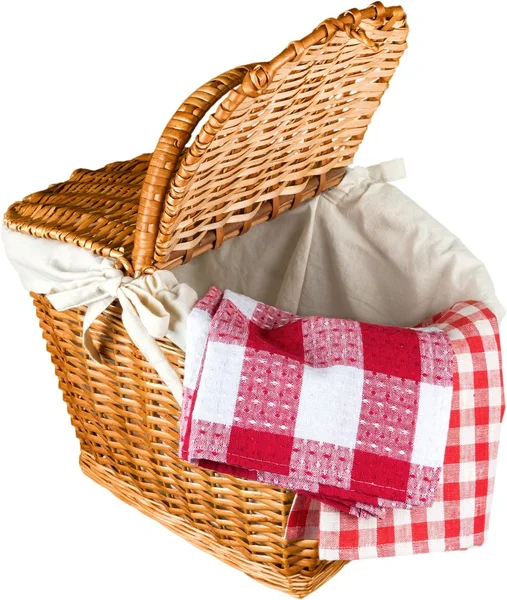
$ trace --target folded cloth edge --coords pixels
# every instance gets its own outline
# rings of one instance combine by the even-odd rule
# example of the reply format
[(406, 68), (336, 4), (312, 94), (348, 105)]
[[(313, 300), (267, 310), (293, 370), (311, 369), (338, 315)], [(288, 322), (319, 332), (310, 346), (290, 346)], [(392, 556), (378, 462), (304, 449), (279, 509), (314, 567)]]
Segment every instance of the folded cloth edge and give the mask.
[[(238, 476), (274, 484), (281, 484), (285, 487), (299, 491), (303, 493), (304, 486), (298, 489), (290, 485), (288, 481), (269, 480), (264, 478), (270, 473), (264, 473), (264, 469), (259, 466), (255, 467), (247, 461), (234, 462), (235, 467), (222, 461), (216, 462), (214, 457), (217, 453), (215, 447), (211, 448), (208, 453), (202, 445), (195, 446), (194, 451), (198, 447), (199, 458), (190, 451), (189, 424), (193, 420), (194, 406), (198, 402), (196, 396), (208, 347), (208, 336), (202, 336), (200, 332), (193, 331), (195, 339), (200, 339), (199, 345), (203, 348), (190, 348), (190, 354), (195, 353), (200, 361), (200, 368), (190, 362), (189, 369), (185, 374), (185, 388), (186, 400), (182, 417), (182, 442), (180, 446), (180, 457), (192, 463), (221, 472), (225, 472)], [(239, 340), (235, 344), (244, 338), (241, 332), (230, 329), (233, 325), (247, 321), (252, 317), (255, 307), (264, 306), (268, 316), (266, 323), (267, 329), (277, 329), (277, 325), (269, 306), (228, 290), (223, 292), (216, 287), (212, 287), (204, 298), (196, 306), (191, 316), (195, 315), (195, 326), (199, 327), (199, 322), (210, 334), (213, 330), (213, 339), (218, 335), (215, 341), (226, 340), (218, 328), (220, 323), (228, 322), (227, 330), (234, 340)], [(437, 327), (426, 327), (420, 326), (411, 328), (393, 328), (395, 329), (418, 330), (422, 333), (429, 334), (438, 334), (447, 339), (446, 333)], [(445, 422), (449, 421), (450, 404), (452, 392), (452, 385), (447, 386), (445, 409), (442, 414)], [(280, 322), (291, 322), (291, 318), (303, 322), (312, 318), (286, 314), (285, 318), (278, 316)], [(435, 486), (440, 475), (440, 470), (435, 468), (433, 486)], [(229, 313), (233, 307), (240, 320), (238, 322), (236, 317), (232, 318)], [(443, 461), (444, 448), (443, 445), (440, 449), (440, 460)], [(222, 419), (227, 416), (220, 414), (217, 422), (226, 423)], [(428, 503), (432, 494), (427, 489), (427, 501)], [(262, 320), (261, 313), (254, 313)], [(392, 330), (392, 327), (385, 326), (385, 330)], [(429, 481), (425, 477), (430, 475), (426, 472), (424, 481)], [(414, 505), (419, 504), (419, 500), (415, 501), (414, 496)], [(344, 494), (350, 494), (346, 490), (342, 490)], [(262, 460), (263, 466), (265, 466), (266, 460)], [(426, 499), (422, 498), (420, 502), (424, 503)], [(446, 432), (442, 431), (442, 435), (444, 438)], [(209, 408), (203, 411), (209, 413)], [(219, 453), (222, 456), (222, 446)], [(276, 311), (280, 313), (285, 313), (285, 311)], [(392, 506), (400, 505), (396, 502)], [(450, 341), (447, 342), (450, 350)], [(440, 375), (435, 378), (441, 379)], [(217, 322), (213, 325), (215, 318)], [(228, 304), (231, 307), (225, 308)], [(348, 322), (350, 320), (340, 320)], [(235, 455), (237, 459), (239, 455)]]

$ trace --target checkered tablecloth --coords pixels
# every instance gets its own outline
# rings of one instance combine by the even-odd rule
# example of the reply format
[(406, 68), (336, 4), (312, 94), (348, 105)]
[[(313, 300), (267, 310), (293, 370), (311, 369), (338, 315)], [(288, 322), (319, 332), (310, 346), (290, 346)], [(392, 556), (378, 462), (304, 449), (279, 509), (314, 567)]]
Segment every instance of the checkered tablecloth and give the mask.
[(290, 515), (286, 535), (288, 539), (306, 538), (319, 540), (319, 558), (330, 560), (378, 557), (463, 549), (482, 544), (485, 540), (491, 507), (501, 421), (505, 407), (501, 366), (500, 344), (497, 321), (492, 312), (481, 302), (461, 302), (424, 323), (424, 326), (436, 326), (446, 332), (452, 344), (455, 357), (455, 369), (450, 424), (441, 479), (438, 484), (435, 503), (428, 508), (420, 507), (411, 510), (387, 509), (384, 519), (359, 519), (301, 495), (297, 496)]
[(432, 504), (442, 465), (451, 407), (453, 354), (450, 341), (442, 330), (431, 326), (417, 329), (381, 326), (348, 320), (317, 317), (298, 317), (237, 294), (212, 288), (189, 316), (180, 453), (181, 457), (204, 467), (289, 488), (356, 515), (371, 514), (382, 516), (388, 507), (428, 506)]

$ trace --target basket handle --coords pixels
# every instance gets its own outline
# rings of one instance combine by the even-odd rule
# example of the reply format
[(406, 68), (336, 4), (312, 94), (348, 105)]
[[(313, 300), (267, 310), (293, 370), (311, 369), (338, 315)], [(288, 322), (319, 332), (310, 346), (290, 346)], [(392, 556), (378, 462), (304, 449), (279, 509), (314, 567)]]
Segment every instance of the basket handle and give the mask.
[(246, 65), (230, 70), (214, 78), (200, 87), (183, 102), (166, 126), (152, 155), (142, 187), (138, 212), (133, 253), (133, 267), (136, 274), (140, 275), (144, 268), (151, 265), (162, 211), (170, 180), (175, 172), (181, 155), (199, 121), (215, 103), (243, 80), (245, 76), (255, 65)]

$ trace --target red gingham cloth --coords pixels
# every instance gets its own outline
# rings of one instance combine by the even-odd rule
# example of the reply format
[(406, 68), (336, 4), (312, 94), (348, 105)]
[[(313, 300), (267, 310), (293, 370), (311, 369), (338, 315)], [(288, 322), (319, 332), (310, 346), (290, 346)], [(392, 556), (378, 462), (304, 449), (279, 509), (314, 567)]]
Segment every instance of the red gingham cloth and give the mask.
[(188, 321), (188, 339), (192, 341), (187, 349), (180, 457), (203, 467), (289, 488), (355, 515), (373, 514), (382, 517), (386, 507), (430, 506), (433, 501), (442, 466), (447, 435), (452, 394), (453, 352), (447, 334), (434, 327), (418, 329), (381, 326), (341, 319), (296, 316), (232, 292), (212, 288), (191, 314)]
[(449, 309), (427, 321), (423, 325), (435, 325), (447, 333), (453, 346), (455, 358), (455, 371), (450, 423), (442, 475), (438, 485), (434, 504), (428, 508), (420, 507), (410, 510), (388, 509), (384, 519), (358, 519), (298, 494), (291, 510), (286, 535), (288, 539), (319, 539), (319, 557), (326, 560), (380, 557), (463, 549), (484, 544), (489, 522), (501, 422), (505, 408), (501, 363), (500, 343), (497, 320), (491, 311), (481, 302), (459, 302)]

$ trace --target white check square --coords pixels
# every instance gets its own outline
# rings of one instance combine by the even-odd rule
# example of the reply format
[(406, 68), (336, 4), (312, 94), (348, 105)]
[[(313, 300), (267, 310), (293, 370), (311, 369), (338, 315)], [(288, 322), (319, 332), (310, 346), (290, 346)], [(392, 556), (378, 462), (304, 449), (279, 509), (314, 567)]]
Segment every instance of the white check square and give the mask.
[(225, 290), (223, 298), (225, 300), (231, 300), (235, 305), (243, 314), (243, 315), (249, 319), (251, 319), (258, 305), (258, 302), (246, 296), (232, 292), (229, 290)]
[(466, 372), (464, 373), (469, 373), (473, 372), (473, 363), (471, 354), (468, 353), (464, 354), (456, 354), (456, 357), (460, 374)]
[(499, 356), (498, 352), (494, 351), (487, 351), (484, 353), (487, 369), (490, 371), (495, 371), (500, 369), (500, 365)]
[(207, 337), (211, 323), (211, 317), (208, 312), (198, 309), (194, 309), (187, 320), (187, 345), (186, 352), (192, 356), (195, 356), (195, 360), (185, 362), (184, 385), (190, 389), (195, 389), (197, 382), (199, 372), (206, 345)]
[(485, 319), (477, 320), (474, 324), (478, 331), (481, 336), (493, 336), (495, 332), (494, 331), (490, 321)]
[(413, 543), (411, 542), (396, 542), (395, 547), (396, 551), (396, 555), (402, 556), (403, 555), (408, 555), (413, 554)]
[(460, 309), (459, 314), (463, 316), (469, 316), (478, 312), (479, 312), (479, 308), (476, 306), (472, 304), (469, 305), (464, 307)]
[(235, 411), (245, 352), (245, 347), (217, 342), (210, 342), (205, 357), (202, 377), (193, 414), (193, 420), (199, 420), (226, 425), (232, 425)]
[(476, 440), (476, 430), (475, 426), (464, 426), (459, 429), (459, 440), (461, 445), (466, 444), (474, 444)]
[[(364, 373), (362, 369), (340, 365), (323, 368), (316, 368), (305, 365), (303, 375), (298, 412), (294, 435), (299, 438), (329, 443), (348, 448), (355, 448), (362, 402), (362, 396)], [(329, 398), (330, 388), (338, 402)]]
[(452, 394), (452, 388), (439, 386), (425, 383), (421, 383), (416, 428), (412, 456), (412, 463), (435, 468), (442, 465), (449, 423)]
[(460, 517), (462, 520), (473, 517), (475, 516), (476, 500), (475, 498), (467, 498), (461, 500), (459, 509), (460, 511)]
[(358, 548), (358, 555), (359, 559), (372, 558), (376, 558), (378, 555), (378, 550), (376, 546), (361, 546), (361, 544)]
[(320, 516), (320, 531), (329, 531), (331, 532), (336, 531), (339, 526), (340, 515), (341, 514), (337, 511), (322, 510)]
[(445, 551), (445, 542), (446, 544), (445, 538), (437, 538), (431, 539), (431, 537), (428, 541), (428, 546), (429, 552), (441, 552)]

